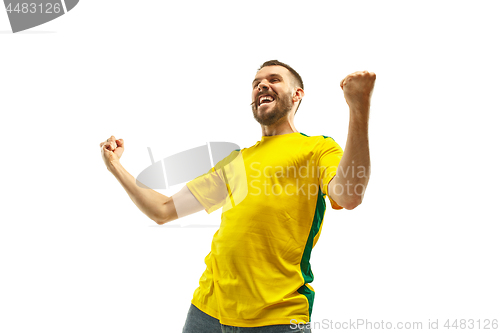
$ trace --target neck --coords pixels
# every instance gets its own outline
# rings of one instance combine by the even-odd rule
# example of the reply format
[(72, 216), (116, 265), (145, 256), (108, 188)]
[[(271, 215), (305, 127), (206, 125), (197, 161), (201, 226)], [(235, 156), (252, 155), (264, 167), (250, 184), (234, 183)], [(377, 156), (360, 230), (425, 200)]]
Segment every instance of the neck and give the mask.
[(265, 126), (267, 125), (261, 125), (262, 129), (262, 136), (272, 136), (293, 133), (298, 131), (295, 127), (293, 121), (293, 116), (289, 119), (288, 117), (284, 117), (275, 123), (276, 124)]

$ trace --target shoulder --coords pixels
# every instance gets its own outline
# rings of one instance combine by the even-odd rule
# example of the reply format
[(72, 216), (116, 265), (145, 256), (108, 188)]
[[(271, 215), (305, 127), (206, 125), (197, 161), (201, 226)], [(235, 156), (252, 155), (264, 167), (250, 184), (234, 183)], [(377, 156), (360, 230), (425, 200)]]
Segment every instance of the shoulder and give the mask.
[(305, 140), (312, 145), (314, 149), (318, 149), (331, 147), (334, 148), (340, 147), (336, 141), (330, 136), (324, 135), (320, 135), (310, 136), (300, 132)]
[(322, 135), (308, 136), (302, 133), (306, 137), (308, 150), (313, 153), (316, 159), (321, 160), (326, 157), (339, 156), (343, 156), (343, 150), (337, 142), (330, 136), (326, 135)]
[(303, 138), (307, 138), (307, 140), (320, 142), (329, 141), (327, 140), (335, 141), (332, 137), (325, 135), (316, 135), (312, 136), (299, 132), (302, 136)]

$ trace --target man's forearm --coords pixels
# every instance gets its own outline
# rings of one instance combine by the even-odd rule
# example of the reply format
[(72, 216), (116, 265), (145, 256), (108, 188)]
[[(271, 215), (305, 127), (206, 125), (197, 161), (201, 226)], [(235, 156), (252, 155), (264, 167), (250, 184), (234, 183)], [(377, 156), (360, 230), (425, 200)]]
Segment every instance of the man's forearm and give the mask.
[(134, 177), (129, 173), (125, 169), (119, 162), (112, 164), (109, 170), (116, 178), (120, 183), (136, 206), (148, 217), (159, 224), (165, 220), (167, 214), (166, 213), (167, 203), (171, 198), (148, 188), (143, 188), (137, 185)]
[[(350, 115), (348, 136), (343, 156), (339, 164), (335, 178), (334, 186), (339, 186), (343, 190), (341, 197), (343, 204), (356, 206), (360, 204), (363, 198), (365, 190), (367, 186), (370, 174), (370, 162), (368, 132), (369, 104), (364, 106), (355, 108), (350, 108)], [(335, 191), (340, 192), (340, 190)]]

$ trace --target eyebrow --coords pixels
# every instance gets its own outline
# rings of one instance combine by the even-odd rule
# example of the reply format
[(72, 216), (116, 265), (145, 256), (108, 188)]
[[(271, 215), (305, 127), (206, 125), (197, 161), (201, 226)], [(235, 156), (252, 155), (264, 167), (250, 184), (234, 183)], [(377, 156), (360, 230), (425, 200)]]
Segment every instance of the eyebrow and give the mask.
[[(272, 73), (274, 74), (271, 74), (267, 77), (278, 77), (282, 79), (284, 78), (279, 74)], [(255, 83), (255, 82), (260, 80), (262, 80), (257, 78), (253, 80), (252, 85), (253, 87)]]

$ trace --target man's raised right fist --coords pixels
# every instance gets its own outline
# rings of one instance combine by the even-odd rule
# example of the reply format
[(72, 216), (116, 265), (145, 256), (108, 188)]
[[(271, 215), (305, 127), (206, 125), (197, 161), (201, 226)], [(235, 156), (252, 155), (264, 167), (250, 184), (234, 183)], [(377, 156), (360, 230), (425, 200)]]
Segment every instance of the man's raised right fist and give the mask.
[(100, 143), (101, 150), (101, 154), (104, 161), (108, 170), (110, 170), (111, 164), (114, 162), (118, 162), (122, 155), (124, 151), (124, 140), (122, 139), (116, 140), (114, 136), (112, 136), (104, 142)]

